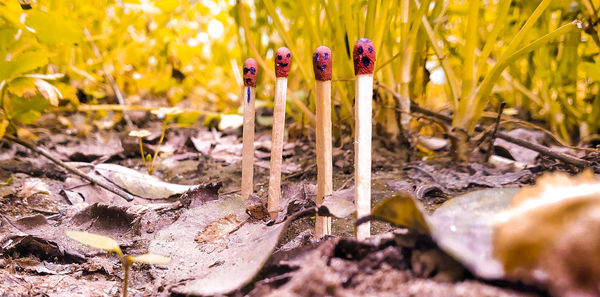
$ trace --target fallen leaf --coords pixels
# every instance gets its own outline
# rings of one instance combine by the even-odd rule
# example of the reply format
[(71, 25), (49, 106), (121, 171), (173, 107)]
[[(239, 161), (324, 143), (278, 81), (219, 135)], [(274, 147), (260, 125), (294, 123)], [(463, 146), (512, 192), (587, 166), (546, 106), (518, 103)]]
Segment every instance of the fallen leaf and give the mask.
[(168, 183), (162, 181), (156, 177), (127, 168), (119, 165), (111, 164), (99, 164), (94, 167), (95, 171), (110, 181), (124, 189), (128, 192), (139, 197), (149, 199), (165, 199), (175, 195), (182, 194), (193, 186)]
[(457, 197), (448, 201), (438, 208), (430, 217), (412, 197), (406, 194), (401, 194), (385, 199), (373, 208), (372, 216), (425, 234), (429, 233), (436, 242), (440, 248), (459, 261), (477, 275), (484, 278), (497, 279), (504, 277), (504, 271), (501, 264), (492, 254), (492, 229), (494, 222), (494, 215), (509, 205), (512, 198), (519, 190), (515, 188), (494, 188), (484, 190), (474, 191)]
[(210, 223), (207, 227), (200, 231), (194, 239), (200, 246), (201, 249), (205, 251), (214, 251), (217, 249), (226, 247), (226, 241), (229, 234), (239, 229), (246, 221), (238, 220), (235, 214), (231, 214)]
[[(174, 223), (158, 232), (154, 240), (150, 243), (149, 250), (154, 253), (162, 254), (169, 257), (173, 260), (169, 270), (161, 271), (162, 276), (168, 283), (179, 284), (171, 289), (173, 293), (185, 295), (217, 295), (230, 293), (252, 280), (269, 257), (274, 249), (287, 223), (266, 226), (264, 223), (246, 222), (227, 235), (227, 245), (221, 249), (212, 252), (199, 249), (195, 239), (199, 230), (205, 230), (212, 224), (224, 218), (235, 216), (235, 221), (244, 221), (249, 218), (245, 211), (244, 200), (240, 197), (223, 197), (217, 200), (208, 201), (197, 207), (186, 210)], [(235, 223), (226, 228), (229, 232), (235, 228)]]
[(44, 183), (41, 179), (33, 178), (31, 179), (27, 179), (23, 184), (22, 189), (17, 193), (18, 197), (23, 198), (27, 198), (39, 193), (40, 194), (51, 194), (51, 193), (46, 183)]
[[(519, 162), (529, 165), (535, 164), (535, 161), (539, 154), (538, 152), (534, 151), (512, 143), (504, 140), (500, 138), (496, 138), (494, 142), (495, 149), (498, 150), (499, 148), (503, 149), (510, 155), (502, 157), (508, 157)], [(532, 143), (539, 144), (539, 141), (544, 137), (544, 133), (540, 131), (529, 130), (520, 128), (506, 132), (506, 134), (516, 138), (525, 140)]]
[(590, 170), (573, 177), (563, 173), (555, 173), (542, 176), (534, 186), (524, 188), (513, 199), (511, 205), (496, 216), (493, 241), (494, 255), (502, 263), (508, 278), (547, 287), (554, 296), (597, 296), (600, 279), (600, 237), (596, 234), (600, 226), (600, 183)]
[(329, 213), (338, 218), (345, 218), (356, 212), (356, 207), (354, 203), (354, 187), (338, 191), (333, 192), (332, 195), (324, 197), (322, 205), (328, 208)]

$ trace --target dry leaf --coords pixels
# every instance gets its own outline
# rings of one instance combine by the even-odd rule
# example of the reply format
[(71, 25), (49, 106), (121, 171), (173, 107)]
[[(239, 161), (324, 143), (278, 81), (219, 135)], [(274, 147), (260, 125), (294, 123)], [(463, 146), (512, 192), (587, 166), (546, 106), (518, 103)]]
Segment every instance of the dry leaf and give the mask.
[(597, 232), (600, 227), (600, 183), (593, 175), (591, 171), (587, 171), (573, 178), (564, 173), (555, 173), (541, 177), (535, 186), (524, 188), (515, 196), (511, 205), (497, 216), (493, 241), (494, 247), (494, 254), (503, 264), (508, 278), (515, 279), (548, 287), (554, 296), (598, 296), (600, 280), (600, 237)]
[(194, 240), (200, 244), (203, 244), (217, 242), (227, 237), (231, 233), (235, 231), (240, 228), (245, 221), (238, 220), (235, 214), (230, 214), (211, 223), (203, 230), (198, 233)]
[[(218, 200), (208, 201), (199, 206), (185, 211), (173, 224), (157, 233), (155, 239), (150, 243), (149, 250), (169, 257), (174, 260), (170, 266), (176, 269), (164, 270), (163, 278), (167, 283), (178, 284), (171, 289), (172, 293), (190, 296), (221, 295), (229, 293), (239, 288), (252, 280), (270, 256), (287, 224), (285, 223), (268, 226), (261, 222), (247, 222), (241, 225), (238, 230), (229, 234), (226, 248), (211, 252), (203, 251), (195, 240), (198, 230), (206, 230), (209, 225), (223, 218), (234, 215), (237, 221), (245, 221), (248, 217), (245, 211), (244, 199), (240, 197), (224, 197)], [(234, 229), (235, 223), (231, 223), (229, 230)]]
[(25, 181), (21, 190), (19, 191), (18, 196), (21, 198), (27, 198), (32, 196), (33, 195), (38, 193), (43, 194), (51, 194), (51, 193), (46, 183), (45, 183), (40, 179), (35, 178), (33, 179), (29, 179)]
[(130, 193), (143, 198), (150, 199), (165, 199), (171, 196), (182, 194), (188, 190), (193, 186), (167, 183), (153, 176), (130, 169), (119, 165), (111, 164), (97, 164), (94, 168), (98, 173), (110, 181), (116, 184)]

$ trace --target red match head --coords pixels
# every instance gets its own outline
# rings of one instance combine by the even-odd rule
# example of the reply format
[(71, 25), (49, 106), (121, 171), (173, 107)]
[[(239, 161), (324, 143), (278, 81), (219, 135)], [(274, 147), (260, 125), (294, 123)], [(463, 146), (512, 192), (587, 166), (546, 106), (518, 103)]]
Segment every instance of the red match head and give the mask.
[(279, 77), (287, 77), (289, 73), (291, 60), (291, 54), (288, 48), (284, 47), (280, 47), (276, 52), (275, 57), (275, 68), (276, 76)]
[(331, 51), (328, 47), (324, 46), (320, 46), (313, 52), (313, 66), (316, 80), (323, 81), (332, 80), (332, 58)]
[(244, 86), (255, 87), (258, 73), (258, 65), (256, 60), (252, 58), (248, 58), (244, 63), (243, 70), (243, 76)]
[(376, 58), (376, 53), (372, 41), (366, 38), (361, 38), (363, 39), (359, 39), (355, 45), (353, 52), (354, 68), (356, 75), (361, 74), (372, 74), (374, 70), (374, 65)]

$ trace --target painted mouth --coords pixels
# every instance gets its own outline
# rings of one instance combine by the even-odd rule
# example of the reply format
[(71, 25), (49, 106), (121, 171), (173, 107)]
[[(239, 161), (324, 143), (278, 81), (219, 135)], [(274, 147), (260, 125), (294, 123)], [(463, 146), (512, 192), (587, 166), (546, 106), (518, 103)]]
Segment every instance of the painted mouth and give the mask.
[(327, 65), (323, 65), (321, 66), (317, 66), (317, 69), (321, 70), (319, 71), (324, 71), (327, 67)]
[(246, 78), (245, 81), (246, 84), (250, 84), (252, 81), (252, 79), (250, 78)]
[(278, 66), (281, 67), (288, 67), (289, 63), (278, 63)]
[(370, 59), (368, 57), (364, 56), (365, 57), (362, 57), (361, 61), (364, 66), (367, 67), (370, 65)]

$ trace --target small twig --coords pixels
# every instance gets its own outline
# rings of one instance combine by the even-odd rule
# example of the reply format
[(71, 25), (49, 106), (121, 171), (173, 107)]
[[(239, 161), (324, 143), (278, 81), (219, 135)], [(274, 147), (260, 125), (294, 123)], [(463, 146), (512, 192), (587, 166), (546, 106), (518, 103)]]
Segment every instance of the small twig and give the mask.
[[(573, 165), (580, 168), (590, 167), (593, 164), (589, 161), (585, 160), (562, 153), (554, 151), (544, 146), (529, 141), (523, 140), (513, 137), (506, 133), (502, 132), (498, 132), (497, 137), (512, 143), (526, 148), (561, 161), (565, 163)], [(451, 117), (434, 112), (421, 107), (411, 101), (411, 110), (439, 119), (450, 125), (452, 121)], [(380, 82), (376, 83), (395, 97), (400, 97), (400, 95), (396, 93), (387, 86)], [(485, 129), (478, 125), (474, 129), (479, 132)]]
[(41, 147), (38, 147), (32, 144), (17, 138), (10, 135), (4, 135), (4, 139), (6, 139), (19, 144), (47, 158), (54, 163), (68, 171), (74, 174), (115, 194), (123, 198), (128, 201), (132, 201), (134, 198), (132, 195), (119, 188), (108, 183), (90, 176), (86, 174), (78, 169), (72, 167), (63, 162), (54, 156), (48, 151)]
[(498, 129), (502, 115), (504, 109), (506, 105), (506, 101), (502, 101), (500, 106), (496, 120), (494, 124), (492, 133), (491, 134), (486, 154), (485, 160), (489, 160), (489, 159), (493, 153), (494, 147), (494, 143), (497, 135)]
[(351, 181), (354, 179), (354, 176), (352, 176), (346, 180), (336, 191), (336, 192), (339, 191), (343, 190), (350, 182)]

